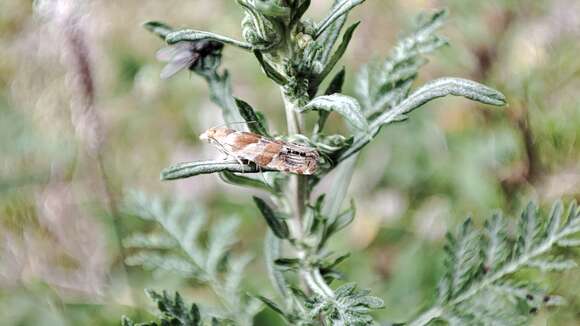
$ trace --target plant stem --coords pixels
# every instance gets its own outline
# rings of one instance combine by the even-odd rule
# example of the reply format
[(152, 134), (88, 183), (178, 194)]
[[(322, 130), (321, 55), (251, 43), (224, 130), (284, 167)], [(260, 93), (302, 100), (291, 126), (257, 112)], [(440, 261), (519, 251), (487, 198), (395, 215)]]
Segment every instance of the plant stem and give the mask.
[[(289, 189), (293, 213), (292, 211), (293, 228), (294, 235), (296, 239), (301, 240), (303, 236), (302, 223), (302, 219), (305, 211), (306, 201), (308, 200), (307, 187), (307, 180), (305, 176), (297, 175), (293, 175), (290, 182)], [(287, 97), (282, 89), (282, 94), (285, 106), (288, 134), (293, 135), (300, 134), (303, 129), (303, 122), (302, 118), (297, 111), (295, 102)]]

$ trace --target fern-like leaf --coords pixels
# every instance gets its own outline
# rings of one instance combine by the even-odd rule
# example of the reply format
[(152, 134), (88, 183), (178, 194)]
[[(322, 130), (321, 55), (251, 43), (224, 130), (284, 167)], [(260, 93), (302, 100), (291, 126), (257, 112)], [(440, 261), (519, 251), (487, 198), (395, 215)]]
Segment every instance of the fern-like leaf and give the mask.
[(449, 235), (446, 247), (445, 274), (439, 285), (439, 299), (437, 304), (409, 324), (413, 326), (425, 325), (434, 319), (443, 319), (452, 325), (526, 325), (529, 321), (530, 315), (543, 306), (560, 304), (564, 301), (559, 297), (546, 294), (533, 284), (527, 283), (516, 284), (509, 279), (512, 274), (526, 268), (534, 268), (546, 272), (551, 271), (556, 272), (566, 270), (577, 266), (575, 261), (558, 256), (549, 255), (553, 248), (557, 246), (571, 247), (580, 246), (580, 242), (573, 236), (580, 231), (580, 210), (574, 202), (569, 206), (567, 218), (563, 219), (563, 205), (559, 202), (554, 205), (548, 218), (542, 219), (539, 215), (537, 207), (530, 203), (521, 213), (517, 234), (510, 238), (505, 230), (506, 224), (498, 213), (486, 222), (482, 241), (476, 241), (479, 236), (469, 220), (461, 227), (457, 236)]

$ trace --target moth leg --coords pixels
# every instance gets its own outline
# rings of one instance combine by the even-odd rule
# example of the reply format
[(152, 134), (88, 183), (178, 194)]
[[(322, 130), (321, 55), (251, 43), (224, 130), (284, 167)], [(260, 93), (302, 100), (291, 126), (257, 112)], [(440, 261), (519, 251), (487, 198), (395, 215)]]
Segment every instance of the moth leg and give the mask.
[(261, 177), (265, 184), (267, 185), (269, 184), (266, 178), (265, 177), (264, 171), (263, 171), (261, 166), (258, 166), (258, 169)]

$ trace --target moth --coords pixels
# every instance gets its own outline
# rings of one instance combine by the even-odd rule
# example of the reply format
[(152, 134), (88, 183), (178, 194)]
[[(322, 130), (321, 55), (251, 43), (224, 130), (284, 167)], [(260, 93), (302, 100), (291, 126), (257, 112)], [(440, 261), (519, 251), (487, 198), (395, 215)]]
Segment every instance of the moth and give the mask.
[(241, 131), (223, 127), (209, 128), (201, 135), (199, 139), (207, 141), (217, 146), (220, 151), (238, 160), (245, 160), (250, 161), (261, 167), (286, 172), (303, 175), (312, 175), (318, 170), (318, 161), (320, 157), (318, 151), (312, 148), (294, 143), (270, 139), (254, 133)]

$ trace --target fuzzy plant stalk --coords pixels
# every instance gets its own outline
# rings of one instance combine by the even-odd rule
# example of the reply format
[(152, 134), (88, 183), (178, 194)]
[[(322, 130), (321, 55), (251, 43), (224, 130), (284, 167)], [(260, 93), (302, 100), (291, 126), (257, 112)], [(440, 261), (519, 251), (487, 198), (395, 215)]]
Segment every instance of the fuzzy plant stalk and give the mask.
[[(237, 186), (261, 190), (264, 195), (252, 198), (268, 227), (264, 242), (266, 270), (279, 299), (271, 299), (259, 293), (254, 297), (279, 314), (286, 323), (294, 325), (363, 325), (375, 323), (372, 312), (383, 307), (383, 300), (349, 282), (336, 287), (335, 281), (343, 278), (337, 267), (350, 254), (333, 252), (328, 246), (329, 240), (353, 221), (356, 211), (354, 203), (345, 206), (344, 201), (359, 152), (372, 143), (383, 127), (406, 120), (412, 111), (437, 98), (454, 95), (492, 106), (506, 105), (505, 97), (498, 91), (470, 80), (448, 77), (436, 79), (418, 87), (414, 86), (420, 68), (427, 63), (426, 55), (446, 45), (447, 41), (436, 33), (446, 17), (446, 11), (436, 11), (419, 15), (413, 28), (400, 39), (386, 59), (366, 64), (356, 76), (356, 88), (352, 94), (342, 90), (347, 70), (338, 66), (360, 22), (348, 24), (348, 13), (366, 1), (362, 0), (337, 0), (329, 4), (328, 14), (318, 23), (305, 17), (311, 0), (236, 0), (244, 14), (241, 33), (242, 40), (209, 32), (190, 29), (175, 29), (162, 22), (148, 22), (144, 26), (169, 44), (157, 53), (157, 59), (168, 62), (161, 72), (161, 78), (168, 78), (182, 70), (190, 70), (207, 81), (211, 100), (221, 109), (225, 123), (230, 125), (227, 134), (254, 139), (256, 144), (269, 143), (283, 144), (280, 150), (269, 152), (259, 146), (253, 146), (250, 157), (243, 146), (228, 149), (222, 138), (212, 138), (216, 146), (229, 156), (224, 159), (179, 163), (161, 171), (162, 180), (176, 180), (204, 174), (216, 174), (225, 182)], [(161, 320), (179, 325), (201, 325), (205, 322), (250, 325), (256, 302), (246, 297), (229, 303), (227, 297), (242, 297), (238, 278), (233, 286), (225, 286), (232, 270), (241, 275), (241, 262), (228, 262), (224, 278), (216, 267), (217, 261), (230, 255), (232, 229), (220, 233), (220, 227), (210, 232), (209, 248), (195, 244), (201, 225), (195, 224), (190, 234), (180, 211), (163, 210), (161, 204), (151, 206), (151, 200), (139, 200), (135, 214), (161, 223), (173, 239), (136, 236), (128, 245), (153, 249), (182, 248), (183, 256), (138, 255), (131, 262), (155, 269), (175, 269), (205, 281), (224, 300), (221, 314), (200, 305), (186, 306), (181, 298), (153, 292), (149, 293), (162, 312)], [(489, 293), (491, 286), (501, 287), (503, 278), (529, 262), (522, 257), (531, 258), (543, 254), (577, 228), (575, 205), (570, 229), (560, 229), (560, 219), (545, 241), (538, 245), (525, 242), (532, 227), (526, 224), (514, 254), (506, 253), (511, 243), (498, 227), (499, 219), (493, 220), (489, 237), (495, 247), (502, 243), (502, 248), (476, 247), (483, 236), (466, 223), (457, 238), (450, 236), (448, 266), (451, 270), (443, 279), (438, 303), (417, 318), (411, 325), (425, 325), (434, 320), (444, 320), (450, 323), (472, 317), (477, 313), (460, 309), (482, 292)], [(270, 129), (265, 115), (243, 100), (235, 97), (227, 70), (220, 69), (223, 48), (237, 47), (256, 59), (267, 77), (279, 88), (287, 126), (287, 133), (277, 133)], [(314, 199), (313, 192), (321, 180), (334, 171), (335, 178), (331, 190)], [(344, 121), (343, 134), (329, 133), (325, 127), (330, 115), (339, 115)], [(307, 153), (316, 153), (315, 169), (305, 173), (301, 166), (307, 163)], [(495, 257), (482, 258), (486, 248), (494, 252), (501, 251), (503, 264), (496, 266)], [(265, 154), (271, 159), (284, 158), (282, 165), (269, 164), (262, 159)], [(526, 293), (523, 286), (510, 285), (514, 293)], [(204, 138), (211, 138), (216, 129), (209, 126)], [(541, 221), (533, 225), (543, 230)], [(128, 318), (124, 325), (135, 325)], [(311, 114), (315, 119), (304, 119)]]

